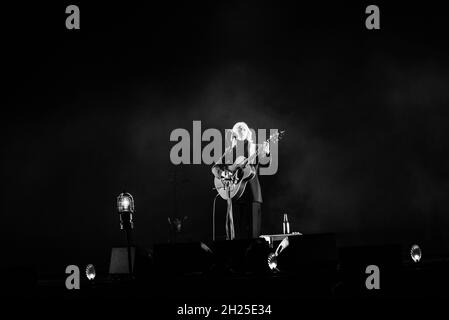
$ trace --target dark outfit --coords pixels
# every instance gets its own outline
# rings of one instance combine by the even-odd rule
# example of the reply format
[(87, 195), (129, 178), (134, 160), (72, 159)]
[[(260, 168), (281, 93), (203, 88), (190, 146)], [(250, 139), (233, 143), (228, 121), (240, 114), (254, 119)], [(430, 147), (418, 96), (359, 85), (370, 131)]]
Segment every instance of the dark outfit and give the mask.
[[(259, 165), (257, 156), (253, 164), (249, 164), (254, 168), (256, 173), (254, 177), (248, 181), (245, 190), (239, 199), (235, 200), (233, 199), (232, 207), (236, 239), (255, 238), (261, 234), (261, 214), (262, 194), (258, 176)], [(244, 155), (246, 159), (249, 155), (249, 144), (247, 140), (243, 141), (237, 141), (237, 145), (233, 148), (234, 161), (239, 156), (235, 150), (244, 150)], [(215, 176), (219, 177), (223, 169), (227, 165), (217, 164), (213, 166), (212, 170)], [(244, 143), (244, 147), (238, 145)]]

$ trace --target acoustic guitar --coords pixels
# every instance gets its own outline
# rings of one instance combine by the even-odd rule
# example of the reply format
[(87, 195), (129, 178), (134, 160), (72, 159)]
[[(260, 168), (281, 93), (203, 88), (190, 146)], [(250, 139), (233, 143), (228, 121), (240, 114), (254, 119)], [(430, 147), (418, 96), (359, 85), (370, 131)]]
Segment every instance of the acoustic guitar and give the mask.
[[(245, 190), (248, 181), (254, 178), (256, 174), (255, 168), (251, 165), (253, 161), (257, 156), (261, 155), (264, 151), (262, 147), (264, 143), (258, 145), (258, 151), (246, 158), (243, 156), (238, 156), (234, 163), (226, 167), (222, 173), (220, 178), (215, 177), (214, 182), (215, 188), (221, 197), (226, 200), (234, 199), (239, 199)], [(264, 142), (271, 143), (277, 143), (281, 138), (285, 131), (280, 131), (273, 134)]]

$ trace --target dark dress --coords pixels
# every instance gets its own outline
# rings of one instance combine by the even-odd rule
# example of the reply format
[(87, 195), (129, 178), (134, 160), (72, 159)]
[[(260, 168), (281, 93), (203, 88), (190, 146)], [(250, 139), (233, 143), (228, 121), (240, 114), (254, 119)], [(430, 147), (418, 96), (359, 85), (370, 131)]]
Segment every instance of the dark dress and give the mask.
[[(258, 176), (259, 166), (258, 159), (256, 156), (256, 161), (250, 165), (254, 167), (256, 174), (247, 184), (245, 190), (240, 198), (236, 200), (233, 199), (233, 203), (232, 207), (235, 232), (236, 239), (254, 238), (259, 237), (261, 230), (261, 214), (262, 194)], [(233, 161), (239, 156), (235, 150), (244, 150), (244, 156), (248, 158), (249, 152), (249, 145), (248, 141), (237, 141), (237, 145), (233, 149)], [(215, 176), (219, 177), (223, 169), (227, 165), (217, 164), (213, 166), (212, 170)], [(244, 147), (239, 146), (239, 143), (244, 143)]]

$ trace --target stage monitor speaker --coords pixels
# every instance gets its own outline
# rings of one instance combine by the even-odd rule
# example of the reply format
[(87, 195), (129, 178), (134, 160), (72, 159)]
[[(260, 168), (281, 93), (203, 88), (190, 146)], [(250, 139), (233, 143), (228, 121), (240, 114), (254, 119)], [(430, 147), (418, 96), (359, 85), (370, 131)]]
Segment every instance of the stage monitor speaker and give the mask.
[[(133, 246), (131, 249), (131, 262), (133, 274), (137, 277), (149, 275), (151, 273), (152, 263), (152, 258), (145, 249), (138, 247)], [(129, 274), (128, 251), (128, 247), (114, 247), (111, 251), (110, 263), (109, 268), (109, 274), (115, 276), (123, 276)]]
[(2, 279), (2, 283), (0, 287), (0, 297), (26, 297), (29, 295), (34, 293), (34, 291), (37, 287), (38, 281), (38, 277), (36, 267), (33, 265), (17, 265), (13, 266), (9, 266), (0, 268), (0, 273), (5, 276)]
[(336, 269), (338, 259), (335, 234), (313, 234), (294, 237), (289, 237), (289, 244), (280, 254), (278, 258), (278, 267), (281, 271), (300, 272), (305, 270), (315, 272), (319, 272), (324, 269), (327, 271), (331, 272)]
[(158, 272), (168, 274), (184, 274), (203, 273), (210, 270), (212, 263), (212, 253), (209, 247), (205, 243), (199, 242), (190, 242), (188, 243), (178, 243), (158, 244), (154, 245), (154, 258), (156, 269), (157, 267)]
[(213, 247), (215, 262), (215, 266), (217, 271), (236, 273), (251, 272), (249, 273), (269, 272), (268, 266), (269, 244), (265, 239), (259, 238), (254, 239), (224, 240), (214, 242)]

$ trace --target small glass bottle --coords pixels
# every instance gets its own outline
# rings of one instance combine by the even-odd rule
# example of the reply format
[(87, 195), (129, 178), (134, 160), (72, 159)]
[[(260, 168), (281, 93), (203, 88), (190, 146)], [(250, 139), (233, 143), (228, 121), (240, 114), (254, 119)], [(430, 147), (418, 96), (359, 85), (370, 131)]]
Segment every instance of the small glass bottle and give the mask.
[(286, 213), (284, 213), (283, 218), (283, 234), (290, 234), (290, 225), (288, 219), (288, 217)]

